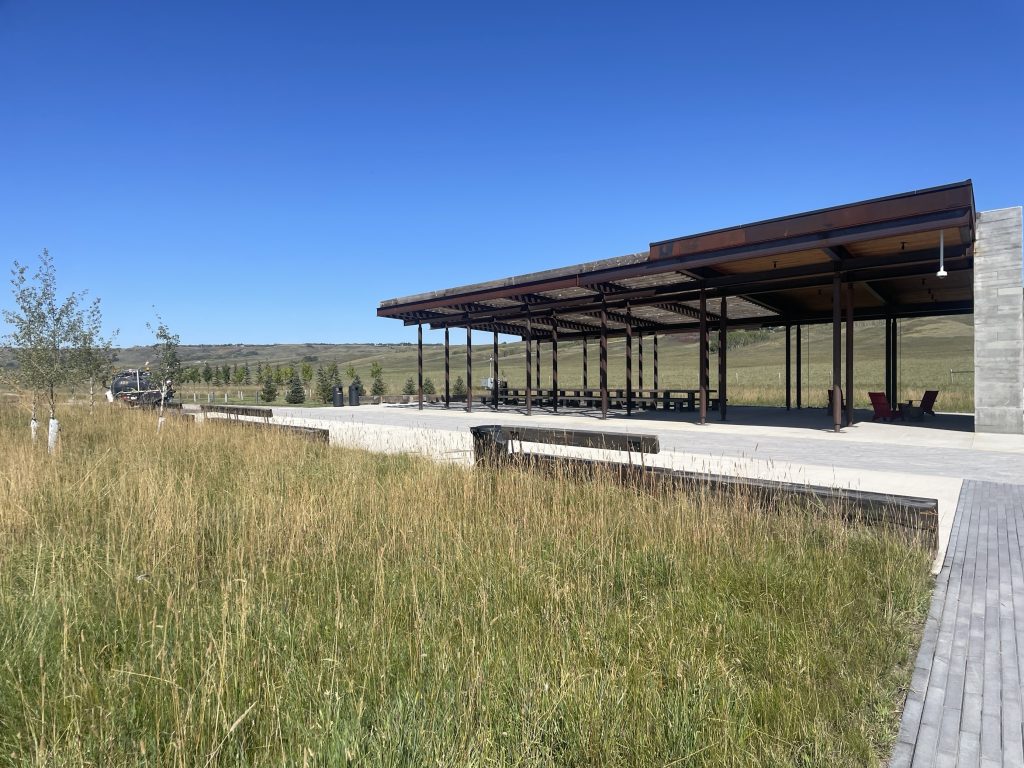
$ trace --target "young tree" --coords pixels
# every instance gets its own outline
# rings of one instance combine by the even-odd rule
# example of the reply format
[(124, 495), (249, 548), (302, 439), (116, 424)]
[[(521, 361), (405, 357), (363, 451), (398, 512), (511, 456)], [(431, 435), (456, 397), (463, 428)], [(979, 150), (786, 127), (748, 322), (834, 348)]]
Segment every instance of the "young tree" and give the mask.
[(86, 313), (83, 329), (83, 336), (79, 344), (79, 359), (77, 363), (83, 377), (88, 380), (90, 399), (90, 412), (94, 410), (95, 402), (95, 385), (97, 380), (103, 380), (109, 373), (116, 355), (113, 349), (113, 341), (117, 334), (116, 329), (110, 337), (104, 337), (102, 333), (102, 316), (99, 301), (92, 303)]
[(358, 374), (352, 379), (351, 384), (356, 386), (356, 390), (360, 396), (364, 396), (366, 394), (365, 387), (362, 382)]
[(353, 364), (349, 364), (345, 370), (345, 378), (351, 381), (355, 380), (358, 377), (356, 369)]
[(322, 365), (317, 367), (315, 375), (316, 384), (314, 393), (317, 400), (324, 403), (330, 402), (333, 392), (325, 369)]
[(436, 394), (436, 388), (431, 378), (427, 377), (424, 380), (423, 388), (424, 394), (432, 395)]
[(236, 385), (242, 385), (244, 381), (244, 372), (242, 368), (236, 364), (232, 368), (231, 377), (232, 383)]
[(387, 394), (388, 388), (383, 378), (384, 372), (380, 363), (375, 361), (371, 363), (370, 374), (372, 382), (371, 389), (371, 393), (376, 396)]
[(305, 392), (303, 383), (299, 375), (293, 375), (290, 380), (288, 392), (285, 397), (286, 402), (290, 404), (300, 404), (306, 401)]
[[(14, 329), (4, 337), (4, 346), (10, 347), (18, 364), (16, 380), (21, 387), (32, 392), (32, 432), (35, 437), (37, 396), (42, 393), (49, 407), (48, 451), (52, 453), (56, 449), (59, 431), (56, 408), (57, 390), (81, 379), (82, 344), (89, 338), (87, 315), (79, 305), (86, 294), (73, 292), (62, 300), (57, 297), (55, 268), (49, 252), (44, 249), (40, 256), (38, 269), (30, 278), (27, 266), (14, 261), (11, 282), (16, 309), (3, 311), (4, 320)], [(99, 299), (91, 302), (98, 316)]]
[(301, 377), (304, 385), (309, 386), (313, 379), (314, 375), (314, 370), (312, 365), (308, 362), (303, 362), (301, 365)]
[(452, 386), (452, 395), (457, 397), (466, 396), (467, 394), (467, 387), (462, 377), (458, 376)]
[(407, 379), (404, 385), (403, 384), (402, 394), (407, 395), (412, 395), (417, 393), (417, 385), (413, 378), (410, 375)]
[(231, 368), (229, 364), (225, 364), (221, 366), (221, 379), (224, 384), (230, 384), (232, 380), (232, 373)]
[(242, 383), (245, 385), (249, 385), (252, 383), (251, 372), (248, 363), (244, 363), (242, 367)]
[(272, 376), (267, 376), (260, 393), (260, 396), (263, 401), (268, 403), (273, 402), (276, 400), (278, 393), (277, 385)]
[(215, 387), (221, 385), (222, 381), (221, 374), (221, 370), (220, 366), (214, 366), (212, 376), (212, 383)]
[(155, 330), (151, 324), (147, 323), (147, 327), (153, 332), (155, 337), (154, 352), (156, 356), (156, 371), (159, 379), (161, 395), (157, 428), (159, 432), (164, 420), (164, 404), (172, 392), (172, 384), (179, 379), (181, 374), (181, 364), (178, 352), (180, 341), (179, 335), (172, 333), (161, 316), (156, 313), (157, 325)]

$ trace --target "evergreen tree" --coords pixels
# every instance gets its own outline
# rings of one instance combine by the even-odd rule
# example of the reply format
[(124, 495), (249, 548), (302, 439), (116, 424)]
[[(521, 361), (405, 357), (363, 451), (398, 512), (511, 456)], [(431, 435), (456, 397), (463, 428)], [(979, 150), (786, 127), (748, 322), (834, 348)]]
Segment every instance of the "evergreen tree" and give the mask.
[(417, 386), (412, 377), (410, 376), (406, 381), (401, 392), (406, 395), (412, 395), (417, 393)]
[(273, 402), (276, 400), (278, 393), (278, 389), (273, 377), (267, 376), (261, 391), (260, 396), (263, 401), (267, 403)]
[(202, 379), (206, 384), (210, 384), (213, 378), (213, 371), (209, 363), (205, 363), (202, 370)]
[(303, 383), (308, 387), (314, 378), (314, 370), (312, 365), (308, 362), (303, 362), (301, 365), (301, 376)]
[(456, 397), (467, 396), (467, 387), (462, 377), (458, 375), (453, 385), (451, 394)]
[(371, 364), (370, 375), (372, 380), (371, 393), (376, 396), (387, 394), (388, 388), (383, 379), (384, 372), (382, 366), (376, 361)]
[(357, 373), (352, 380), (352, 384), (356, 386), (358, 394), (363, 397), (366, 393), (365, 388)]
[(244, 385), (248, 385), (252, 383), (251, 374), (250, 369), (248, 363), (244, 363), (242, 369), (242, 382)]
[(433, 395), (436, 394), (436, 388), (431, 378), (428, 377), (424, 379), (423, 390), (425, 394)]
[(315, 391), (317, 399), (325, 403), (331, 402), (333, 394), (333, 384), (327, 369), (322, 366), (318, 366), (315, 376), (316, 380), (316, 386)]
[(293, 375), (290, 380), (288, 392), (285, 397), (286, 402), (290, 404), (300, 404), (305, 402), (305, 391), (303, 383), (299, 375)]

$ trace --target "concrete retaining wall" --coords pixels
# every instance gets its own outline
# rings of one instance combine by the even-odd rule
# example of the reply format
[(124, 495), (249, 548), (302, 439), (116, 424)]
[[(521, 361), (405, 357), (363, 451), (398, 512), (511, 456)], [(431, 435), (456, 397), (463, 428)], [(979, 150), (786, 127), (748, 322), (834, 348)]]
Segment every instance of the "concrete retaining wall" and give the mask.
[(1024, 430), (1024, 281), (1022, 277), (1022, 208), (1016, 207), (977, 213), (976, 240), (974, 248), (974, 332), (975, 384), (975, 431), (980, 432), (1023, 434)]

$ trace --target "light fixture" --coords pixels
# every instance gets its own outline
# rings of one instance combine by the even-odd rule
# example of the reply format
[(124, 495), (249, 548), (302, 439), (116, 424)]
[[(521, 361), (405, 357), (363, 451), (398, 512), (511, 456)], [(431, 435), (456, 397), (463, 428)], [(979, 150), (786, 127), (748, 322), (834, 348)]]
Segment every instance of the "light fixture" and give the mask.
[(948, 274), (944, 268), (944, 231), (940, 229), (939, 259), (939, 269), (936, 275), (939, 278), (945, 278)]

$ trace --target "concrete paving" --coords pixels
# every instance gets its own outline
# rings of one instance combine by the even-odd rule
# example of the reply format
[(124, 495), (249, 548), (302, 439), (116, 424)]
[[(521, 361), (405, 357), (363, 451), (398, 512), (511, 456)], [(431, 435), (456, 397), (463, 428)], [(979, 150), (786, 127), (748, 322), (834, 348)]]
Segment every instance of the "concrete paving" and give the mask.
[(964, 484), (946, 557), (938, 577), (898, 736), (889, 768), (928, 768), (940, 766), (1024, 767), (1024, 727), (1021, 671), (1024, 667), (1024, 577), (1021, 534), (1024, 530), (1024, 486), (967, 480)]

